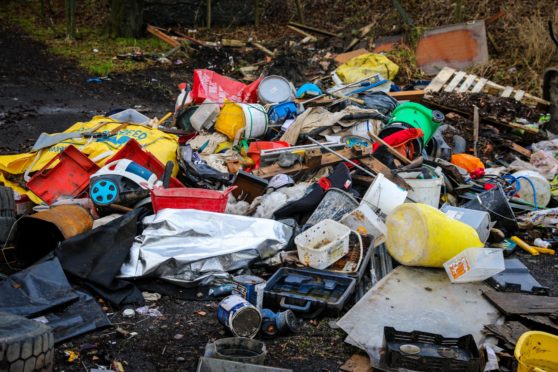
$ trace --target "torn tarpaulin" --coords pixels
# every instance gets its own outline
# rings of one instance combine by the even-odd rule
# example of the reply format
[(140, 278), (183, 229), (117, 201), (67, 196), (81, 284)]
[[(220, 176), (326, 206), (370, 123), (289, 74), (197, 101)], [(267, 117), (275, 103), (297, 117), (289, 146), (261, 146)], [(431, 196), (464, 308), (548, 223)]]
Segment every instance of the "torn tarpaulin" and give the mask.
[(291, 227), (277, 221), (196, 210), (165, 209), (152, 216), (146, 217), (143, 221), (147, 226), (132, 248), (130, 260), (122, 266), (120, 277), (158, 277), (178, 283), (191, 283), (218, 276), (226, 276), (227, 272), (243, 268), (256, 259), (265, 259), (274, 255), (287, 245), (293, 232)]
[(79, 294), (72, 289), (63, 271), (58, 259), (54, 259), (39, 263), (17, 273), (12, 275), (0, 283), (0, 311), (6, 312), (23, 316), (32, 316), (38, 314), (54, 307), (69, 303), (78, 299)]
[(56, 257), (47, 261), (41, 262), (11, 276), (0, 284), (0, 311), (26, 316), (42, 315), (34, 319), (50, 326), (53, 331), (55, 342), (59, 342), (111, 324), (107, 317), (95, 300), (89, 295), (72, 289), (65, 276), (59, 261)]
[(132, 283), (116, 278), (121, 266), (128, 256), (135, 237), (138, 233), (138, 222), (144, 211), (140, 209), (136, 209), (121, 217), (85, 233), (64, 241), (56, 250), (56, 254), (59, 258), (65, 272), (79, 278), (80, 282), (117, 306), (134, 303), (143, 303), (143, 298), (140, 291)]

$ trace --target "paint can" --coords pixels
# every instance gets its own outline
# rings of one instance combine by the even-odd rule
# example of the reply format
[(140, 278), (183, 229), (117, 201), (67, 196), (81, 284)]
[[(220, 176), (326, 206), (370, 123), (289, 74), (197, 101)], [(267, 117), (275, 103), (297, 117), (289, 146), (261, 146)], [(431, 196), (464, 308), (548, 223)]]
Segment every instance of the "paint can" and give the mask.
[(232, 278), (236, 285), (232, 293), (238, 295), (245, 299), (253, 305), (257, 307), (258, 309), (262, 309), (264, 292), (266, 281), (259, 277), (252, 275), (239, 275)]
[(218, 320), (224, 325), (230, 329), (234, 336), (253, 338), (258, 332), (261, 326), (262, 316), (258, 309), (243, 298), (237, 295), (231, 295), (222, 300), (219, 304), (217, 312)]

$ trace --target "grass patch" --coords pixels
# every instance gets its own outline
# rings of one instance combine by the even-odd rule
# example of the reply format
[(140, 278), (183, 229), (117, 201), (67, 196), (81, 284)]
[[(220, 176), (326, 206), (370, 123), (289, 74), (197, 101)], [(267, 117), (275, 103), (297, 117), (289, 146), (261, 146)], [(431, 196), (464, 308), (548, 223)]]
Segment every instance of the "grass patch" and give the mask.
[(10, 1), (0, 5), (0, 21), (21, 27), (27, 34), (35, 40), (45, 43), (51, 52), (62, 57), (75, 60), (79, 66), (93, 76), (105, 76), (114, 72), (126, 72), (144, 69), (153, 65), (154, 61), (137, 62), (117, 59), (116, 55), (141, 51), (145, 54), (158, 54), (163, 53), (171, 49), (167, 44), (153, 37), (137, 39), (133, 38), (110, 38), (104, 33), (103, 28), (99, 22), (92, 27), (82, 23), (78, 23), (76, 41), (66, 41), (64, 33), (64, 24), (63, 19), (53, 25), (39, 17), (39, 1), (30, 1), (22, 3)]

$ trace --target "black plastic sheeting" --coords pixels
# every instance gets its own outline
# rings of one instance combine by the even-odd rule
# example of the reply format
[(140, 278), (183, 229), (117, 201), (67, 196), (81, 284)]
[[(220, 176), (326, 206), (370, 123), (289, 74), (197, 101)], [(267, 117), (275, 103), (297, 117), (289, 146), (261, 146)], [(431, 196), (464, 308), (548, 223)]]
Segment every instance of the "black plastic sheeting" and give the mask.
[(34, 319), (52, 327), (55, 343), (61, 342), (88, 332), (101, 328), (107, 327), (111, 325), (110, 321), (92, 296), (82, 292), (76, 291), (79, 296), (78, 301), (72, 303), (62, 309), (58, 309), (48, 314)]
[(15, 274), (12, 275), (0, 283), (0, 311), (2, 311), (23, 316), (33, 316), (43, 312), (54, 307), (66, 304), (79, 298), (79, 294), (72, 289), (63, 271), (58, 259), (53, 259), (32, 266)]
[(46, 324), (52, 328), (55, 342), (60, 342), (65, 340), (99, 328), (111, 325), (111, 323), (94, 298), (87, 294), (74, 290), (70, 285), (57, 258), (53, 258), (34, 265), (7, 278), (0, 283), (0, 311), (28, 317), (32, 317), (42, 314), (36, 320)]
[(135, 209), (125, 215), (97, 228), (64, 241), (59, 246), (55, 252), (65, 272), (71, 275), (70, 279), (75, 281), (90, 289), (114, 305), (119, 306), (130, 304), (143, 304), (144, 300), (140, 291), (133, 283), (116, 278), (123, 263), (127, 258), (136, 235), (141, 234), (141, 219), (146, 212), (142, 209)]

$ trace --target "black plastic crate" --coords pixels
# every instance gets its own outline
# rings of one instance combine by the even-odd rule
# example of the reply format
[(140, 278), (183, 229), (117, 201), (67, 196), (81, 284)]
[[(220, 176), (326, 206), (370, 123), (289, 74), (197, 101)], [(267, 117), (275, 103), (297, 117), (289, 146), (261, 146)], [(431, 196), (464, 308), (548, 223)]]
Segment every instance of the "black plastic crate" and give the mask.
[(481, 363), (479, 351), (472, 335), (468, 335), (457, 338), (446, 338), (441, 335), (418, 331), (408, 332), (397, 331), (394, 327), (384, 327), (384, 334), (386, 345), (383, 363), (392, 368), (402, 368), (420, 371), (453, 372), (479, 372)]

